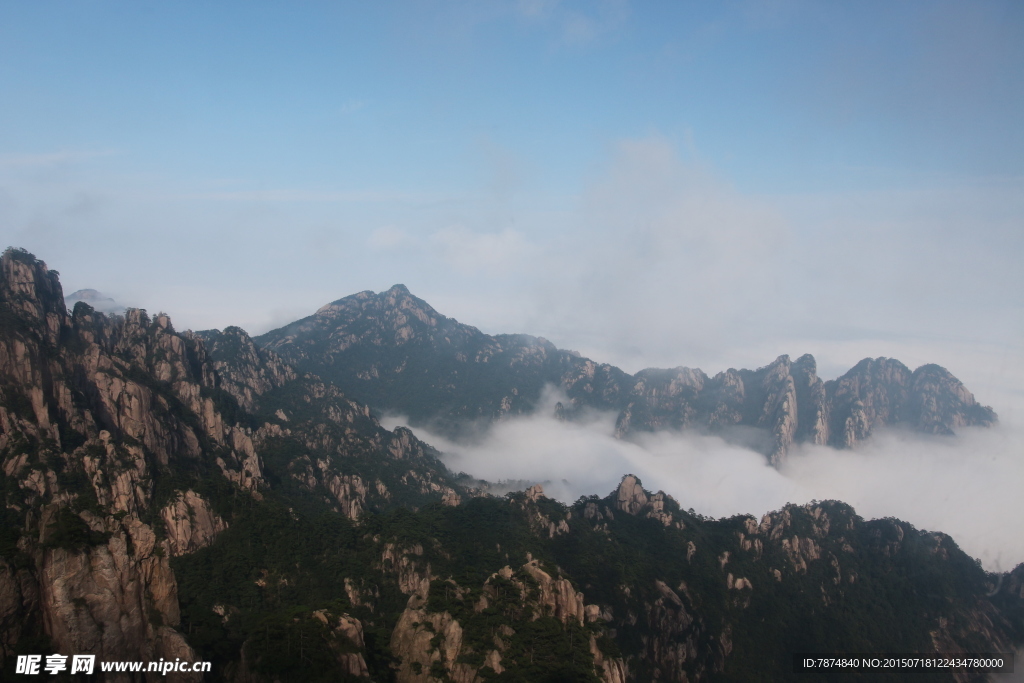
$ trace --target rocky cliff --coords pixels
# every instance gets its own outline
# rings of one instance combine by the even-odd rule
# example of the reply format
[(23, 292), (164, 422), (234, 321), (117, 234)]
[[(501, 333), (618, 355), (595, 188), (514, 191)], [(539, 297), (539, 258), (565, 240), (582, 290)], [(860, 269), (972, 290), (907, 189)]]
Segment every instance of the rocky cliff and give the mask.
[(405, 429), (393, 434), (380, 427), (366, 409), (316, 377), (302, 376), (272, 353), (259, 348), (238, 328), (198, 335), (176, 333), (168, 316), (129, 308), (123, 316), (105, 316), (81, 301), (68, 314), (57, 274), (25, 251), (9, 249), (0, 258), (0, 463), (4, 484), (4, 528), (0, 562), (0, 652), (7, 667), (12, 655), (30, 646), (66, 653), (93, 653), (106, 660), (194, 659), (194, 652), (181, 632), (178, 587), (170, 560), (204, 549), (229, 527), (233, 500), (258, 501), (276, 487), (291, 486), (323, 498), (330, 507), (355, 521), (367, 509), (460, 498), (445, 468)]
[(559, 416), (569, 419), (586, 408), (617, 411), (617, 436), (662, 429), (695, 429), (734, 436), (738, 428), (755, 428), (753, 444), (779, 465), (792, 445), (803, 442), (847, 448), (857, 445), (879, 427), (901, 426), (930, 433), (949, 434), (963, 426), (992, 424), (997, 418), (992, 410), (977, 403), (971, 393), (948, 371), (932, 364), (913, 371), (892, 358), (866, 359), (837, 380), (823, 381), (817, 376), (815, 359), (807, 354), (792, 362), (786, 355), (757, 370), (727, 370), (710, 377), (697, 368), (647, 369), (633, 375), (559, 349), (546, 340), (525, 335), (488, 335), (440, 314), (400, 284), (383, 293), (362, 292), (324, 306), (313, 315), (257, 338), (257, 342), (303, 369), (327, 377), (347, 393), (381, 410), (397, 411), (458, 436), (477, 421), (534, 411), (546, 385), (558, 386), (569, 398), (568, 406), (560, 404)]

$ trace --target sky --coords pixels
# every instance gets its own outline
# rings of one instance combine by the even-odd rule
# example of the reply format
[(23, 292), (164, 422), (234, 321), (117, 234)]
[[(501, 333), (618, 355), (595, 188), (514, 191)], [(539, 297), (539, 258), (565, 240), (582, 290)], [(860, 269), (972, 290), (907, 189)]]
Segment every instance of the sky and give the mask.
[(932, 361), (949, 368), (1012, 429), (1024, 421), (1024, 4), (1018, 1), (820, 2), (757, 0), (718, 3), (539, 0), (424, 0), (404, 2), (0, 2), (0, 244), (27, 248), (60, 272), (66, 293), (92, 287), (125, 304), (170, 313), (178, 330), (238, 325), (258, 335), (344, 296), (403, 283), (442, 313), (491, 333), (528, 332), (633, 372), (644, 367), (759, 367), (781, 354), (814, 353), (822, 376), (835, 378), (863, 357), (892, 356), (913, 367)]

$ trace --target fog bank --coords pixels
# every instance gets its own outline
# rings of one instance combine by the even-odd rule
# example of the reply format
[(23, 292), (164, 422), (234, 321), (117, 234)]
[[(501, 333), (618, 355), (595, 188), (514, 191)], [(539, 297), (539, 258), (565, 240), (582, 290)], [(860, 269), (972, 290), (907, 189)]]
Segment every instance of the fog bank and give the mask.
[[(456, 443), (422, 428), (413, 428), (417, 435), (440, 450), (447, 467), (492, 482), (508, 482), (511, 488), (521, 488), (524, 482), (542, 482), (547, 495), (567, 503), (589, 494), (605, 495), (616, 488), (623, 474), (635, 473), (649, 490), (662, 490), (674, 497), (684, 509), (719, 518), (744, 513), (758, 516), (789, 503), (803, 504), (811, 500), (838, 499), (850, 504), (865, 518), (896, 517), (923, 529), (947, 533), (970, 555), (980, 559), (987, 570), (1006, 571), (1024, 560), (1024, 495), (1024, 429), (1004, 423), (990, 429), (964, 429), (955, 437), (936, 437), (893, 430), (883, 431), (852, 452), (807, 445), (794, 448), (782, 470), (771, 468), (761, 454), (716, 437), (687, 432), (662, 432), (637, 435), (631, 442), (613, 438), (615, 415), (595, 413), (582, 422), (564, 423), (555, 419), (546, 404), (533, 415), (496, 422), (477, 443)], [(381, 421), (389, 428), (406, 423), (403, 418), (391, 416)]]

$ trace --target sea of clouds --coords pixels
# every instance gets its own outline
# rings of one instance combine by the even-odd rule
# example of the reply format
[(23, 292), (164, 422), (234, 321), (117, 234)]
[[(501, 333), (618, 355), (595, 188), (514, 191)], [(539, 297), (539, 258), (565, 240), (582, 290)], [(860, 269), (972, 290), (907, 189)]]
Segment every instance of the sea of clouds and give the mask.
[[(417, 435), (440, 450), (448, 468), (494, 483), (496, 493), (541, 482), (547, 495), (568, 504), (589, 494), (608, 495), (627, 472), (637, 475), (649, 491), (664, 490), (685, 508), (715, 518), (749, 513), (758, 517), (787, 504), (834, 499), (850, 503), (863, 518), (897, 517), (921, 529), (949, 533), (964, 551), (978, 559), (989, 571), (1006, 571), (1024, 561), (1024, 499), (1021, 491), (1024, 474), (1024, 430), (1012, 424), (963, 429), (954, 437), (929, 436), (898, 430), (883, 430), (852, 451), (807, 445), (796, 446), (781, 469), (772, 468), (762, 454), (712, 435), (670, 431), (635, 435), (628, 440), (614, 438), (615, 414), (594, 412), (581, 421), (562, 422), (552, 416), (557, 393), (549, 390), (535, 414), (498, 421), (471, 442), (455, 442), (421, 427), (413, 427)], [(387, 416), (382, 423), (389, 428), (408, 423), (400, 416)]]

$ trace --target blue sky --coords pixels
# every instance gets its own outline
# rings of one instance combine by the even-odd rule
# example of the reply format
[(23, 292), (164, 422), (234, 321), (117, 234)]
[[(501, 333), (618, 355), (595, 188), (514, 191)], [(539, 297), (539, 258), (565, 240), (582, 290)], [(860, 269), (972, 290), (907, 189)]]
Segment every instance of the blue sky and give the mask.
[(598, 162), (608, 141), (657, 132), (746, 191), (799, 191), (922, 182), (922, 177), (1020, 174), (1024, 144), (1018, 123), (1024, 98), (1020, 75), (1024, 13), (1019, 3), (689, 3), (535, 2), (291, 3), (3, 3), (0, 28), (3, 148), (8, 155), (57, 150), (116, 154), (118, 171), (157, 174), (193, 186), (234, 182), (238, 187), (402, 188), (462, 191), (475, 185), (472, 158), (481, 138), (509, 149), (528, 160), (540, 184), (559, 192), (576, 192), (588, 168)]
[(943, 363), (977, 386), (1009, 375), (1024, 382), (1024, 275), (1024, 5), (1018, 2), (656, 2), (527, 0), (389, 3), (0, 2), (0, 238), (31, 250), (61, 272), (67, 290), (94, 286), (125, 303), (169, 311), (180, 328), (240, 325), (258, 333), (301, 316), (340, 296), (402, 282), (441, 311), (492, 332), (529, 331), (635, 370), (647, 364), (722, 367), (763, 364), (779, 353), (815, 352), (827, 374), (867, 354)]

